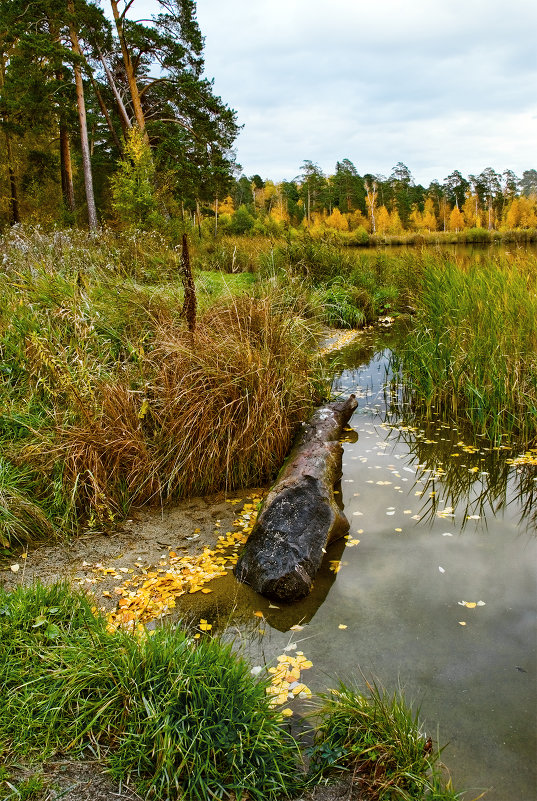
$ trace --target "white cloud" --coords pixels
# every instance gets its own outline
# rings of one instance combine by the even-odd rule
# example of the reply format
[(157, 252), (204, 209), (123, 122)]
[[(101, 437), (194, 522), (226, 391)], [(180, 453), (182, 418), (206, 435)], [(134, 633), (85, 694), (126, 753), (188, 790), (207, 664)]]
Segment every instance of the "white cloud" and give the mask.
[[(248, 176), (254, 173), (277, 180), (296, 176), (304, 159), (316, 161), (326, 172), (333, 172), (336, 161), (348, 156), (360, 171), (388, 174), (396, 162), (404, 161), (420, 183), (443, 178), (454, 169), (477, 173), (488, 165), (500, 171), (508, 167), (518, 173), (536, 167), (537, 117), (537, 59), (536, 55), (537, 5), (534, 0), (425, 0), (379, 0), (367, 3), (347, 0), (197, 0), (198, 18), (205, 41), (207, 76), (215, 78), (215, 91), (235, 110), (244, 128), (237, 142), (237, 156)], [(135, 5), (141, 9), (148, 0), (136, 0)]]

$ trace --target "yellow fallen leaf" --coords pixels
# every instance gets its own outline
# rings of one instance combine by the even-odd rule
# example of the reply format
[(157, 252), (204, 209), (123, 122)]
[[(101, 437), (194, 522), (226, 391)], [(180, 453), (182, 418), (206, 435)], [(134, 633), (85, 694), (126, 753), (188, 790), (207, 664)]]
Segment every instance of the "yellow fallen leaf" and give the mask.
[(343, 624), (339, 624), (338, 628), (342, 630), (343, 630), (347, 629), (347, 625)]
[(264, 616), (262, 612), (263, 611), (256, 611), (252, 614), (257, 617), (263, 618)]
[(459, 621), (459, 625), (464, 626), (466, 626), (466, 622), (464, 621)]

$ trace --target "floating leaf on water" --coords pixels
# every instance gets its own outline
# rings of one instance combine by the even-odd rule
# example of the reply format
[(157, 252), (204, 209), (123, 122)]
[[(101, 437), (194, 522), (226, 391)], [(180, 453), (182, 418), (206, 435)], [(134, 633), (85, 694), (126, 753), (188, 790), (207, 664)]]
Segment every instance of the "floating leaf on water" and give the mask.
[(263, 618), (264, 616), (262, 611), (256, 611), (252, 613), (254, 614), (253, 615), (257, 617)]
[(347, 629), (347, 625), (343, 624), (339, 624), (338, 627), (340, 630), (344, 630)]
[(459, 621), (459, 625), (464, 626), (466, 626), (466, 622), (464, 621)]
[(443, 531), (442, 536), (447, 537), (451, 537), (454, 535), (450, 532), (444, 532)]
[(271, 603), (269, 603), (269, 608), (275, 609), (279, 609), (280, 607)]
[(439, 566), (439, 572), (444, 573), (446, 572), (444, 568), (441, 566)]
[(290, 627), (291, 632), (292, 631), (299, 631), (303, 630), (304, 627), (298, 624), (296, 624)]

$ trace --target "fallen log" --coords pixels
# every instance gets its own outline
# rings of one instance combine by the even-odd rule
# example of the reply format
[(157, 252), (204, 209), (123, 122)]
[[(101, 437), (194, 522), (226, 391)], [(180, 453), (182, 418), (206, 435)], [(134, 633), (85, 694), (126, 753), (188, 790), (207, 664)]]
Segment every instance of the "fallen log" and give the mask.
[(273, 599), (292, 601), (308, 594), (320, 565), (328, 543), (345, 535), (349, 529), (349, 523), (334, 498), (334, 485), (341, 476), (341, 461), (343, 449), (338, 440), (345, 425), (358, 405), (355, 396), (351, 395), (346, 401), (330, 403), (316, 410), (302, 431), (276, 481), (269, 491), (255, 525), (235, 568), (235, 574), (239, 581), (248, 584), (261, 594)]

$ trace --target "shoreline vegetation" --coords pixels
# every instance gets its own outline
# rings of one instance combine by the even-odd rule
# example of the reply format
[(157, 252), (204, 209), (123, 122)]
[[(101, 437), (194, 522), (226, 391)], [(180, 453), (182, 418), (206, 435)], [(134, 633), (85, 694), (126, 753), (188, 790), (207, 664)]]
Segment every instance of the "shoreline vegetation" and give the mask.
[[(192, 495), (266, 484), (278, 471), (298, 425), (329, 394), (333, 367), (319, 348), (327, 326), (353, 331), (387, 315), (405, 324), (393, 362), (412, 413), (468, 422), (480, 436), (527, 451), (537, 438), (537, 258), (530, 246), (504, 251), (484, 247), (467, 257), (437, 248), (351, 249), (332, 239), (300, 235), (282, 238), (189, 236), (197, 309), (194, 331), (182, 314), (184, 295), (178, 239), (155, 231), (103, 231), (97, 236), (76, 230), (52, 230), (14, 226), (0, 240), (3, 275), (0, 321), (0, 547), (4, 556), (42, 542), (64, 542), (78, 534), (113, 530), (133, 506), (169, 504)], [(183, 792), (185, 799), (239, 796), (274, 798), (303, 794), (340, 769), (364, 801), (397, 798), (453, 801), (461, 797), (441, 771), (438, 751), (421, 732), (417, 717), (399, 695), (391, 697), (371, 683), (366, 692), (342, 686), (322, 699), (322, 719), (310, 757), (310, 774), (299, 768), (303, 757), (277, 712), (266, 708), (264, 687), (207, 630), (194, 642), (190, 631), (163, 629), (155, 635), (110, 632), (84, 599), (66, 585), (0, 590), (0, 676), (10, 701), (0, 717), (0, 748), (5, 752), (0, 798), (45, 798), (44, 784), (33, 795), (9, 795), (13, 761), (84, 748), (107, 760), (117, 780), (136, 782), (140, 792), (164, 799)], [(223, 700), (207, 675), (225, 665), (236, 679), (229, 720), (241, 720), (245, 735), (234, 741), (220, 714)], [(211, 709), (210, 738), (194, 750), (185, 719), (193, 713), (197, 730)], [(80, 672), (95, 650), (106, 655), (100, 666)], [(220, 761), (228, 751), (233, 758), (224, 782)], [(30, 734), (21, 724), (25, 714), (38, 722)], [(163, 739), (159, 754), (152, 748), (152, 736)], [(194, 780), (183, 779), (195, 763)], [(174, 679), (163, 670), (173, 662)], [(277, 755), (267, 761), (263, 748)]]

